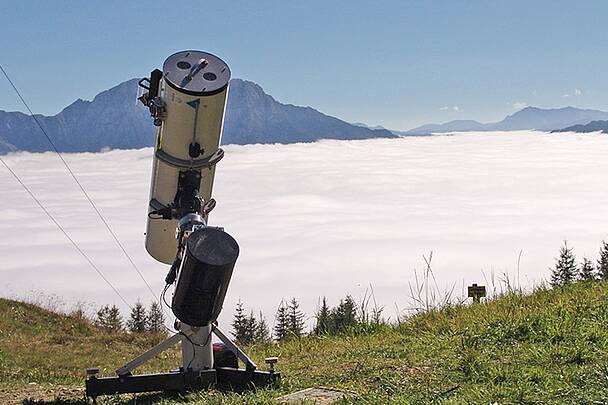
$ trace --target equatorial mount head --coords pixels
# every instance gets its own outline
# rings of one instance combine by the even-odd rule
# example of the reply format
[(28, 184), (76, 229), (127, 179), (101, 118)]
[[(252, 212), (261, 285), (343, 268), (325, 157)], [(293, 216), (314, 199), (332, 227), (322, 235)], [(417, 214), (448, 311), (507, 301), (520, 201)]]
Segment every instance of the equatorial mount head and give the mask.
[(176, 230), (176, 237), (178, 240), (181, 247), (190, 234), (196, 230), (202, 228), (206, 227), (206, 223), (203, 217), (197, 212), (195, 213), (189, 213), (184, 216), (179, 220), (177, 229)]

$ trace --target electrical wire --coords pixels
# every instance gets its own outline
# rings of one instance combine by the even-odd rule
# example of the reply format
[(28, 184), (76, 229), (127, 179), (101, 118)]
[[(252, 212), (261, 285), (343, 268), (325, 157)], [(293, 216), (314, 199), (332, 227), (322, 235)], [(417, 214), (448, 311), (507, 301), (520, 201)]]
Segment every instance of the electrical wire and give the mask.
[[(169, 309), (173, 309), (172, 308), (167, 302), (165, 298), (166, 291), (167, 291), (171, 284), (166, 284), (164, 288), (159, 297), (158, 301), (164, 303)], [(169, 328), (163, 323), (163, 327), (171, 334), (177, 333), (181, 333), (177, 330), (174, 330)], [(161, 311), (162, 309), (162, 303), (161, 305)]]
[[(212, 326), (206, 339), (204, 344), (198, 344), (192, 341), (189, 336), (187, 336), (184, 332), (180, 331), (179, 333), (183, 335), (193, 346), (198, 347), (205, 347), (209, 342), (211, 338), (213, 329)], [(186, 370), (190, 369), (191, 363), (195, 360), (196, 356), (196, 350), (194, 347), (192, 351), (193, 355), (186, 368)]]
[(162, 301), (168, 308), (172, 310), (172, 306), (167, 303), (165, 296), (167, 291), (171, 284), (166, 284), (162, 292), (160, 297)]
[(28, 111), (47, 140), (81, 191), (99, 217), (114, 240), (139, 276), (145, 284), (152, 295), (156, 300), (156, 294), (122, 244), (119, 240), (117, 236), (90, 197), (60, 152), (35, 115), (1, 64), (0, 65), (0, 69), (5, 77), (8, 81), (19, 98)]
[(4, 159), (0, 156), (0, 161), (4, 166), (19, 183), (22, 187), (60, 230), (64, 235), (89, 264), (117, 295), (123, 302), (126, 306), (132, 309), (132, 307), (111, 282), (105, 277), (101, 271), (93, 262), (90, 258), (69, 235), (65, 229), (59, 223), (27, 186), (19, 177), (13, 169), (8, 165)]
[[(186, 334), (182, 331), (178, 330), (172, 330), (164, 325), (167, 330), (172, 333), (176, 333), (180, 334), (186, 338), (193, 346), (198, 347), (205, 347), (209, 342), (211, 338), (213, 330), (213, 326), (211, 329), (205, 341), (205, 343), (201, 344), (196, 343)], [(166, 292), (171, 285), (172, 284), (166, 284), (161, 294), (161, 299), (168, 308), (171, 309), (173, 308), (167, 303), (165, 297)], [(189, 369), (196, 356), (195, 349), (193, 349), (193, 355), (186, 368)]]

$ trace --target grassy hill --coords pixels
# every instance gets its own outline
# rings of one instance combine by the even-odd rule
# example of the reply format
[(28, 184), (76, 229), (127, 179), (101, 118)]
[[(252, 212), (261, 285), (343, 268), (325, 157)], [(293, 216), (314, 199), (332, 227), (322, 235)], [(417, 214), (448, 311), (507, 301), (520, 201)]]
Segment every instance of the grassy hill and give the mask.
[[(280, 355), (279, 370), (284, 374), (281, 388), (242, 395), (226, 394), (214, 391), (189, 395), (185, 398), (139, 395), (136, 403), (172, 404), (177, 403), (272, 403), (273, 399), (285, 393), (313, 386), (330, 386), (352, 391), (349, 403), (440, 403), (444, 404), (489, 403), (608, 403), (608, 283), (584, 282), (554, 290), (540, 289), (527, 296), (513, 293), (479, 305), (452, 307), (417, 315), (398, 326), (382, 326), (369, 331), (334, 337), (310, 337), (277, 345), (249, 347), (249, 351), (260, 364), (267, 355)], [(83, 370), (90, 366), (100, 366), (103, 374), (110, 375), (117, 366), (153, 344), (154, 338), (126, 334), (110, 335), (102, 333), (83, 320), (53, 313), (32, 305), (0, 299), (0, 403), (41, 403), (74, 404), (83, 403)], [(140, 371), (167, 370), (179, 364), (178, 351), (172, 351)], [(135, 403), (133, 396), (100, 398), (100, 403), (116, 404)]]

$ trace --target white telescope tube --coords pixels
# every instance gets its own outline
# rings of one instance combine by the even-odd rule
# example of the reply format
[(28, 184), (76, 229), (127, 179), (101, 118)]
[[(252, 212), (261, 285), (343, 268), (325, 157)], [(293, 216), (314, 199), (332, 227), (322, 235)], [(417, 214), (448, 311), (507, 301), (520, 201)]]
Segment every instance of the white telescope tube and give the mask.
[(164, 63), (159, 88), (159, 97), (162, 105), (161, 124), (158, 129), (154, 155), (145, 246), (150, 255), (160, 262), (171, 264), (176, 257), (178, 246), (175, 234), (179, 218), (163, 218), (153, 213), (174, 203), (178, 189), (180, 172), (191, 170), (200, 171), (199, 193), (205, 202), (211, 199), (214, 179), (215, 165), (223, 155), (223, 151), (219, 149), (230, 77), (230, 70), (227, 64), (219, 58), (209, 53), (198, 51), (183, 51), (170, 56)]

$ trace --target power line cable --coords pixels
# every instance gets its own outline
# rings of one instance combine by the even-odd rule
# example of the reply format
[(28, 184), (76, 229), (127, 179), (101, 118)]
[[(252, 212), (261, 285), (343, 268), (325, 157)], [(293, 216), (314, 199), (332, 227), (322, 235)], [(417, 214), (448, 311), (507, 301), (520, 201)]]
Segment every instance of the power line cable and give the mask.
[(108, 280), (97, 266), (93, 262), (90, 258), (69, 235), (65, 229), (61, 225), (19, 177), (16, 173), (6, 162), (1, 156), (0, 161), (36, 203), (52, 221), (61, 231), (74, 247), (85, 259), (89, 264), (118, 296), (126, 306), (132, 309), (132, 307), (124, 297), (120, 293), (114, 285)]
[(112, 237), (139, 276), (145, 284), (155, 300), (157, 299), (156, 294), (122, 244), (119, 240), (117, 236), (90, 197), (64, 158), (31, 109), (1, 64), (0, 65), (0, 69), (22, 102), (53, 149), (62, 162), (65, 167), (88, 201), (101, 220)]

